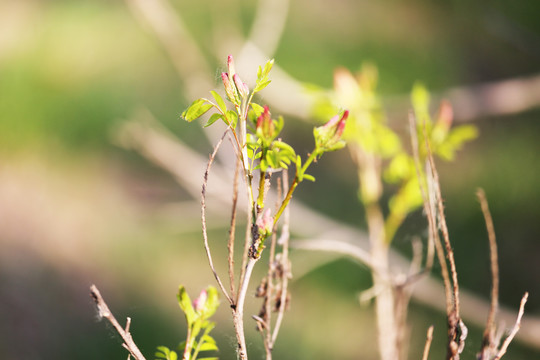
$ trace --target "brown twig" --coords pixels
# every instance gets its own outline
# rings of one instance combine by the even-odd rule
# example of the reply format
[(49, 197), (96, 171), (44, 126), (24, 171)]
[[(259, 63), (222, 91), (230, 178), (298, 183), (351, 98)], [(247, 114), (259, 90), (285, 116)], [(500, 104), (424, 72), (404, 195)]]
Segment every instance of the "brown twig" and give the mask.
[(238, 193), (238, 180), (241, 169), (240, 161), (237, 159), (233, 184), (233, 196), (231, 214), (231, 218), (229, 231), (228, 248), (228, 268), (229, 274), (230, 288), (231, 294), (235, 294), (234, 264), (234, 244), (235, 240), (236, 218), (237, 213)]
[(422, 360), (428, 360), (428, 358), (429, 352), (433, 337), (434, 326), (432, 325), (428, 328), (427, 333), (426, 340), (424, 348)]
[(493, 360), (499, 360), (506, 352), (509, 345), (515, 336), (518, 332), (521, 326), (521, 320), (524, 314), (524, 308), (526, 303), (528, 299), (528, 292), (526, 292), (522, 298), (517, 318), (515, 324), (510, 333), (503, 343), (499, 351)]
[[(440, 187), (440, 183), (427, 132), (426, 124), (424, 122), (423, 127), (423, 131), (427, 155), (427, 173), (426, 177), (428, 181), (429, 196), (426, 198), (423, 190), (424, 202), (424, 206), (428, 219), (430, 230), (434, 239), (438, 257), (441, 267), (445, 286), (446, 294), (448, 334), (447, 360), (459, 360), (459, 355), (463, 350), (468, 331), (460, 316), (459, 286), (455, 261), (454, 256), (449, 237), (448, 229), (444, 213), (444, 207)], [(440, 242), (437, 228), (435, 224), (435, 212), (437, 213), (438, 225), (443, 237), (446, 252), (445, 257)], [(410, 113), (410, 123), (416, 123), (414, 115)], [(448, 259), (450, 267), (450, 274), (447, 269), (446, 259)], [(419, 160), (415, 160), (417, 164), (417, 168), (419, 168)], [(417, 152), (414, 157), (419, 159)], [(422, 185), (422, 177), (419, 180)], [(411, 130), (411, 135), (415, 133)]]
[(108, 306), (101, 295), (98, 289), (95, 285), (91, 285), (90, 289), (91, 293), (90, 293), (97, 307), (100, 318), (104, 318), (108, 320), (113, 326), (118, 333), (122, 338), (124, 342), (122, 346), (128, 350), (131, 356), (132, 356), (137, 360), (146, 360), (142, 353), (134, 342), (129, 329), (131, 320), (128, 316), (125, 328), (122, 328), (110, 310)]
[(480, 355), (480, 359), (489, 359), (490, 355), (495, 353), (497, 346), (494, 340), (495, 324), (495, 320), (498, 307), (499, 287), (499, 279), (498, 256), (497, 246), (493, 222), (484, 190), (482, 189), (478, 189), (476, 194), (481, 206), (485, 221), (488, 234), (490, 253), (491, 275), (492, 280), (491, 299), (490, 309), (483, 336), (482, 348)]
[(206, 190), (208, 183), (208, 178), (211, 166), (220, 147), (228, 131), (227, 129), (223, 135), (214, 148), (213, 152), (210, 157), (206, 170), (204, 174), (204, 179), (202, 187), (201, 196), (201, 215), (203, 235), (204, 243), (204, 247), (206, 252), (210, 267), (218, 284), (231, 306), (232, 306), (236, 303), (234, 301), (228, 293), (215, 269), (212, 258), (211, 252), (208, 241), (208, 236), (206, 224)]

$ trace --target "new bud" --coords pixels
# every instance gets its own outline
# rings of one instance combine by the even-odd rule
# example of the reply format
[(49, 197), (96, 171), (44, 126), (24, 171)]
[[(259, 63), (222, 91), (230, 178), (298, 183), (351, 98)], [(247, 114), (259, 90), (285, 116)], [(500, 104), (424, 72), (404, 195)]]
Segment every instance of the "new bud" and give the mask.
[(314, 134), (317, 148), (323, 152), (328, 151), (332, 151), (340, 149), (345, 146), (345, 142), (341, 139), (346, 125), (346, 121), (350, 112), (347, 109), (341, 116), (337, 115), (330, 119), (325, 125), (318, 127), (314, 129)]
[(193, 306), (194, 310), (198, 313), (201, 313), (204, 309), (205, 308), (208, 296), (207, 292), (206, 290), (202, 290), (198, 298), (196, 298), (193, 302)]
[(249, 94), (249, 89), (247, 85), (241, 80), (238, 74), (234, 74), (233, 79), (237, 90), (241, 97), (245, 99)]

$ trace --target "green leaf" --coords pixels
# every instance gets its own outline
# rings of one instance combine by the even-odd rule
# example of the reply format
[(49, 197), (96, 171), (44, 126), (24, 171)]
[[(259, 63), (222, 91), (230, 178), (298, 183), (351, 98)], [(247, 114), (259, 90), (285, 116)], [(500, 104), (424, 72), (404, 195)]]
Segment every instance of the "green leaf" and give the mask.
[(274, 63), (274, 59), (267, 61), (267, 62), (264, 66), (264, 67), (259, 66), (257, 74), (256, 86), (255, 87), (254, 92), (256, 92), (260, 91), (266, 87), (270, 82), (268, 78), (269, 73)]
[(227, 125), (229, 125), (232, 127), (230, 128), (235, 128), (238, 120), (238, 115), (235, 111), (231, 110), (229, 110), (226, 112), (227, 120)]
[(218, 349), (217, 345), (216, 345), (215, 341), (213, 342), (205, 342), (199, 347), (199, 351), (217, 351)]
[(195, 322), (197, 316), (195, 311), (192, 305), (192, 302), (184, 286), (180, 285), (178, 294), (177, 296), (179, 305), (185, 314), (187, 323), (189, 327), (190, 326)]
[(183, 353), (185, 349), (187, 343), (186, 341), (182, 341), (177, 347), (177, 351)]
[(472, 125), (464, 125), (452, 129), (446, 138), (435, 150), (436, 154), (447, 161), (451, 161), (455, 156), (455, 152), (459, 150), (463, 145), (466, 142), (476, 138), (478, 135), (478, 131), (476, 127)]
[(256, 88), (255, 86), (254, 92), (258, 92), (262, 90), (270, 84), (271, 80), (266, 80), (259, 83), (257, 83)]
[(288, 156), (292, 156), (292, 159), (290, 160), (294, 160), (296, 157), (295, 151), (294, 150), (291, 146), (284, 142), (277, 140), (272, 143), (273, 147), (279, 148), (280, 149), (280, 153), (284, 155), (285, 154)]
[(227, 108), (225, 103), (221, 96), (215, 91), (211, 91), (211, 93), (216, 101), (217, 105), (224, 114), (227, 110)]
[(304, 175), (303, 173), (303, 179), (309, 180), (310, 181), (315, 182), (315, 177), (311, 175), (305, 173)]
[(207, 319), (211, 317), (216, 311), (219, 306), (219, 294), (216, 288), (212, 286), (210, 286), (206, 289), (207, 293), (207, 299), (204, 307), (203, 312), (204, 319)]
[(251, 107), (256, 117), (259, 117), (264, 111), (264, 107), (256, 103), (251, 102)]
[(206, 104), (206, 100), (201, 98), (194, 101), (182, 114), (182, 119), (183, 117), (186, 121), (191, 122), (204, 114), (213, 107), (212, 106), (211, 104)]
[(219, 360), (218, 357), (206, 357), (204, 358), (200, 358), (197, 360)]
[(157, 346), (157, 351), (154, 356), (159, 359), (173, 360), (177, 360), (178, 356), (176, 352), (174, 351), (169, 350), (167, 347), (163, 346), (159, 346), (158, 348)]
[(390, 162), (388, 166), (384, 172), (384, 178), (387, 182), (392, 183), (396, 183), (412, 176), (416, 176), (414, 161), (409, 155), (403, 152), (396, 155)]
[(223, 119), (223, 115), (219, 113), (215, 113), (211, 115), (208, 121), (204, 126), (204, 127), (208, 127), (217, 121), (217, 120), (222, 119)]

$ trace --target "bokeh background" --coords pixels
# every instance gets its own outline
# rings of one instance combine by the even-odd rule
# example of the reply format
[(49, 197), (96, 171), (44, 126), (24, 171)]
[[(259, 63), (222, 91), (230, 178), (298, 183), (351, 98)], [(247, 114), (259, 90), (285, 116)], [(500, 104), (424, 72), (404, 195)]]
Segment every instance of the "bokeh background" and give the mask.
[[(392, 110), (392, 125), (406, 127), (408, 94), (415, 81), (421, 81), (436, 94), (451, 94), (450, 89), (469, 89), (478, 112), (455, 120), (474, 122), (481, 136), (460, 152), (453, 163), (440, 163), (442, 189), (462, 287), (486, 299), (490, 288), (489, 261), (484, 222), (475, 195), (477, 186), (486, 189), (499, 242), (502, 305), (516, 309), (525, 290), (530, 292), (526, 318), (540, 315), (540, 186), (540, 110), (538, 78), (540, 71), (540, 4), (536, 1), (352, 1), (276, 1), (230, 0), (115, 1), (5, 0), (0, 1), (0, 359), (112, 359), (127, 358), (118, 335), (103, 321), (99, 321), (89, 295), (89, 286), (95, 282), (119, 320), (131, 316), (133, 337), (150, 360), (157, 345), (175, 346), (185, 335), (185, 325), (175, 295), (179, 284), (185, 284), (193, 296), (213, 281), (203, 250), (200, 230), (198, 188), (178, 185), (174, 177), (126, 138), (126, 121), (146, 121), (167, 130), (206, 159), (216, 134), (204, 134), (200, 124), (185, 124), (178, 116), (194, 97), (216, 87), (228, 53), (252, 66), (237, 70), (246, 76), (256, 70), (250, 56), (257, 53), (276, 58), (276, 64), (295, 81), (331, 88), (333, 69), (341, 65), (355, 71), (367, 60), (378, 66), (381, 97)], [(275, 359), (377, 359), (372, 306), (359, 306), (357, 294), (371, 286), (367, 269), (345, 257), (297, 250), (293, 252), (292, 304), (275, 350)], [(345, 151), (322, 158), (314, 172), (318, 182), (302, 187), (294, 198), (324, 215), (360, 230), (364, 228), (363, 211), (357, 200), (355, 171)], [(444, 357), (445, 314), (413, 301), (410, 314), (410, 359), (419, 359), (428, 325), (436, 325), (431, 359)], [(305, 116), (305, 103), (293, 103), (281, 108), (288, 120), (286, 136), (306, 152), (311, 148), (311, 125)], [(234, 359), (234, 341), (228, 311), (225, 306), (217, 312), (218, 328), (214, 330), (223, 359)], [(412, 215), (395, 243), (398, 251), (409, 254), (411, 236), (422, 233), (425, 225), (420, 213)], [(516, 341), (510, 346), (508, 359), (531, 359), (540, 357), (540, 334), (534, 345)], [(475, 86), (516, 79), (515, 87), (495, 101)], [(228, 208), (218, 204), (212, 214), (214, 238), (226, 239), (223, 226)], [(472, 358), (481, 345), (481, 327), (471, 325), (468, 345), (463, 358)], [(201, 168), (185, 166), (183, 153), (166, 152), (184, 173), (201, 182)], [(262, 357), (260, 338), (248, 320), (249, 346)], [(290, 99), (304, 99), (294, 86), (281, 91)], [(508, 111), (499, 110), (498, 103), (521, 104), (526, 97), (528, 101)], [(273, 96), (263, 100), (280, 109)], [(256, 299), (246, 313), (258, 311)], [(454, 103), (456, 114), (465, 103)]]

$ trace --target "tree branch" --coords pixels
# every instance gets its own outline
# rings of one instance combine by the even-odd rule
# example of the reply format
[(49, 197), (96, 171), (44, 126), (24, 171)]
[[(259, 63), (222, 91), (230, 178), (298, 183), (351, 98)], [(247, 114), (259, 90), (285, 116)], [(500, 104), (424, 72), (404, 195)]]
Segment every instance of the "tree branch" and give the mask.
[(134, 342), (131, 335), (129, 331), (131, 320), (128, 316), (127, 320), (126, 327), (122, 328), (110, 310), (100, 293), (98, 289), (95, 285), (91, 285), (90, 289), (91, 293), (90, 293), (97, 307), (100, 318), (104, 318), (108, 320), (113, 326), (118, 333), (122, 338), (124, 342), (123, 345), (136, 360), (146, 360)]

